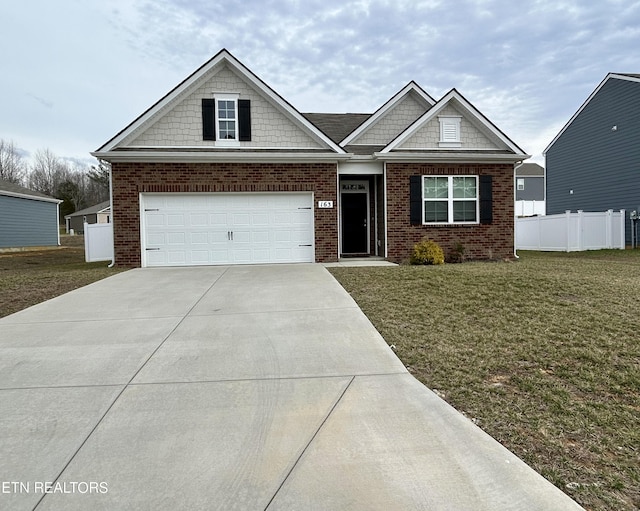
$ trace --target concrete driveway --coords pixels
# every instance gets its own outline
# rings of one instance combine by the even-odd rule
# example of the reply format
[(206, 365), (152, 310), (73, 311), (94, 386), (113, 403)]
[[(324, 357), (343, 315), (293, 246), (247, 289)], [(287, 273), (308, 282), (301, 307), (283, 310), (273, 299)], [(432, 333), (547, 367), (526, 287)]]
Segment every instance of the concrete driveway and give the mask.
[(0, 320), (0, 509), (77, 510), (99, 509), (340, 510), (572, 510), (580, 507), (412, 377), (356, 305), (322, 265), (304, 264), (166, 269), (139, 269), (119, 274)]

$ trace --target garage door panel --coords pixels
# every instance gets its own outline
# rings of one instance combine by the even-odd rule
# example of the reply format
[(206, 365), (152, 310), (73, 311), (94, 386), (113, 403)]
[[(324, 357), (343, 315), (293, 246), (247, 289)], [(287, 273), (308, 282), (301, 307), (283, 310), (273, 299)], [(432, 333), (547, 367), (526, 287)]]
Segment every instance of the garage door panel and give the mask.
[(210, 264), (210, 252), (207, 250), (191, 250), (191, 264), (198, 265), (205, 265)]
[(209, 218), (210, 226), (215, 227), (221, 226), (225, 227), (228, 225), (227, 212), (220, 212), (218, 213), (210, 213)]
[(314, 261), (313, 246), (313, 224), (312, 197), (311, 193), (247, 194), (186, 194), (142, 195), (142, 204), (145, 210), (142, 222), (145, 266), (164, 266), (267, 263), (274, 262), (310, 262)]
[(186, 250), (168, 250), (167, 253), (167, 261), (168, 265), (184, 265), (187, 263)]
[(203, 227), (208, 226), (209, 215), (206, 213), (192, 213), (189, 217), (190, 226), (195, 227)]
[(167, 236), (167, 244), (170, 245), (185, 245), (186, 237), (186, 236), (185, 232), (170, 232)]
[(193, 245), (203, 245), (207, 246), (209, 243), (209, 234), (205, 230), (201, 232), (192, 232), (190, 235), (190, 243)]
[(185, 214), (170, 214), (166, 216), (167, 222), (167, 226), (172, 227), (184, 227), (185, 225)]

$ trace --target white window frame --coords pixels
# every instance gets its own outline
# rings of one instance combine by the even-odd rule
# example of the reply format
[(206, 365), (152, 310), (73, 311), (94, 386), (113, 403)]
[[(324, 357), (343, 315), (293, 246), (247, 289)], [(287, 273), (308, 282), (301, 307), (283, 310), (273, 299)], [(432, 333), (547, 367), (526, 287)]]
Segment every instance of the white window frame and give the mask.
[(523, 178), (517, 178), (517, 190), (519, 191), (523, 191), (525, 188), (525, 179)]
[(439, 147), (452, 148), (461, 147), (461, 116), (446, 115), (438, 116), (438, 118), (440, 125), (440, 134)]
[[(422, 221), (423, 225), (476, 225), (480, 223), (479, 213), (480, 215), (479, 184), (479, 177), (475, 175), (421, 175), (422, 197)], [(448, 178), (448, 194), (447, 198), (425, 198), (425, 178)], [(474, 178), (476, 185), (476, 194), (475, 198), (457, 198), (453, 197), (453, 179), (462, 177), (467, 178)], [(425, 218), (425, 204), (428, 202), (447, 202), (447, 222), (427, 222)], [(454, 221), (454, 202), (461, 202), (459, 201), (471, 202), (475, 202), (475, 221)]]
[[(216, 146), (240, 146), (239, 137), (238, 105), (239, 94), (233, 93), (214, 93), (215, 105), (215, 119), (216, 141)], [(235, 125), (235, 138), (231, 139), (222, 137), (220, 131), (220, 121), (233, 121)], [(221, 118), (220, 114), (222, 110), (220, 107), (220, 101), (232, 101), (234, 104), (234, 118)]]

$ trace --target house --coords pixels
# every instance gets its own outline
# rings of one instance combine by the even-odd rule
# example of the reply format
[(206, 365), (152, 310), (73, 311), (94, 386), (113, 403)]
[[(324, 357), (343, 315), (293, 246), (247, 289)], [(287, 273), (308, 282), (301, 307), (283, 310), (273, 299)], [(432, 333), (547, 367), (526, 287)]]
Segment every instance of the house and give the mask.
[(543, 167), (535, 163), (524, 163), (517, 166), (515, 170), (516, 176), (516, 189), (515, 193), (516, 207), (516, 216), (524, 216), (545, 215), (545, 171)]
[(302, 114), (226, 50), (222, 50), (92, 154), (111, 163), (115, 264), (126, 266), (159, 266), (299, 262), (330, 262), (349, 256), (380, 256), (396, 262), (407, 260), (414, 244), (427, 236), (441, 244), (447, 254), (459, 243), (465, 247), (465, 256), (481, 259), (509, 258), (514, 255), (514, 165), (529, 157), (454, 88), (437, 101), (411, 81), (372, 114)]
[(65, 216), (66, 230), (67, 233), (71, 232), (72, 228), (75, 233), (83, 233), (84, 229), (84, 223), (92, 224), (99, 223), (109, 223), (111, 214), (110, 207), (110, 201), (105, 201), (88, 208), (80, 210)]
[(625, 235), (627, 244), (631, 243), (631, 224), (628, 213), (640, 207), (640, 74), (625, 74), (609, 73), (555, 137), (544, 152), (546, 159), (546, 200), (547, 214), (563, 213), (567, 210), (600, 211), (625, 209), (627, 217)]
[(58, 223), (59, 205), (62, 201), (26, 188), (11, 182), (0, 179), (0, 249), (42, 246), (55, 246), (60, 245)]

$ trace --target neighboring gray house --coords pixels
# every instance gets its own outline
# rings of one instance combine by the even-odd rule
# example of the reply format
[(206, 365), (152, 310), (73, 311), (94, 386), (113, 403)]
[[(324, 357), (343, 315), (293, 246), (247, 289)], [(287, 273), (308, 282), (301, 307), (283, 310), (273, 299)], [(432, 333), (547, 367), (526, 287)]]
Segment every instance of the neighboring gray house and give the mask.
[(17, 248), (39, 246), (55, 246), (60, 244), (58, 224), (59, 205), (62, 201), (28, 189), (10, 182), (0, 179), (0, 248)]
[(105, 201), (88, 208), (80, 210), (65, 216), (66, 230), (68, 234), (72, 228), (75, 233), (84, 233), (84, 223), (92, 224), (99, 223), (110, 223), (111, 212), (110, 211), (110, 201)]
[(547, 214), (558, 214), (567, 210), (600, 211), (626, 209), (626, 240), (628, 245), (631, 241), (631, 224), (628, 212), (640, 208), (640, 74), (625, 74), (609, 73), (543, 152), (546, 157), (546, 200)]
[(525, 163), (516, 167), (516, 201), (524, 200), (527, 201), (545, 201), (544, 168), (536, 163)]
[(535, 163), (524, 163), (516, 167), (515, 172), (516, 176), (515, 189), (515, 206), (516, 216), (524, 216), (545, 215), (546, 211), (545, 202), (545, 171), (543, 167)]

